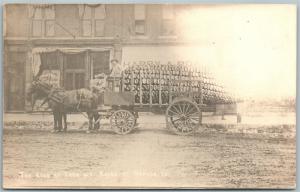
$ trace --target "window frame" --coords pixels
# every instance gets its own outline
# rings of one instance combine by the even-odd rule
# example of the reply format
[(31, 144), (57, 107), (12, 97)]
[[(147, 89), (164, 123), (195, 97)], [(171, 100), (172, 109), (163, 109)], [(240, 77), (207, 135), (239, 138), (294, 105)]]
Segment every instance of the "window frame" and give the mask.
[[(94, 23), (95, 21), (94, 26), (95, 26), (94, 29), (94, 36), (97, 37), (104, 37), (105, 35), (105, 19), (95, 19)], [(101, 35), (98, 35), (97, 32), (97, 21), (99, 21), (103, 22), (103, 29), (101, 30), (103, 30)]]
[[(92, 37), (93, 35), (93, 26), (92, 19), (82, 19), (81, 22), (82, 34), (80, 34), (84, 37)], [(85, 35), (84, 26), (86, 25), (83, 23), (87, 21), (91, 22), (90, 23), (90, 27), (89, 31), (90, 35)]]
[[(36, 38), (39, 37), (54, 37), (56, 34), (55, 26), (56, 22), (56, 8), (54, 4), (53, 6), (54, 18), (52, 19), (46, 18), (46, 9), (50, 9), (47, 7), (33, 7), (34, 12), (32, 16), (31, 23), (31, 36)], [(40, 35), (34, 35), (34, 22), (37, 21), (41, 22), (41, 31)], [(53, 23), (53, 34), (50, 34), (49, 36), (47, 29), (47, 23), (48, 21), (52, 21)], [(35, 17), (36, 9), (40, 9), (41, 13), (41, 18), (35, 19)]]
[[(43, 37), (43, 22), (44, 24), (43, 19), (32, 19), (32, 27), (31, 36), (34, 37)], [(34, 24), (35, 25), (34, 23), (36, 22), (40, 22), (40, 32), (37, 36), (34, 32), (35, 30)]]
[[(44, 22), (45, 27), (44, 25), (45, 31), (44, 29), (45, 33), (45, 36), (48, 37), (54, 37), (55, 35), (55, 19), (45, 19)], [(47, 22), (53, 22), (53, 34), (48, 34), (47, 27)]]
[[(162, 5), (161, 8), (161, 19), (160, 32), (160, 36), (163, 37), (172, 37), (176, 36), (176, 20), (175, 7), (172, 5)], [(173, 6), (171, 7), (172, 11), (172, 18), (164, 18), (164, 11), (166, 6)], [(164, 30), (166, 26), (165, 27), (166, 23), (167, 22), (172, 22), (173, 24), (173, 26), (172, 33), (170, 34), (165, 33), (165, 30)]]
[[(80, 21), (81, 25), (80, 29), (82, 38), (83, 37), (104, 37), (105, 35), (105, 27), (106, 21), (105, 23), (107, 16), (105, 11), (105, 17), (102, 19), (95, 18), (95, 15), (96, 7), (89, 7), (91, 10), (91, 17), (89, 18), (83, 18), (85, 17), (84, 13), (81, 17), (80, 15)], [(84, 35), (84, 26), (83, 22), (86, 21), (90, 21), (91, 23), (91, 35)], [(103, 21), (103, 34), (101, 35), (97, 35), (96, 28), (96, 22), (99, 21)], [(103, 4), (99, 6), (104, 6), (104, 11), (105, 9), (106, 11), (106, 6), (107, 5)], [(86, 6), (88, 5), (83, 5)], [(84, 8), (85, 10), (85, 7)]]
[[(147, 9), (147, 5), (143, 5), (144, 7), (144, 19), (137, 19), (135, 16), (135, 6), (136, 6), (135, 4), (133, 9), (134, 25), (134, 36), (146, 36), (147, 34), (147, 18), (148, 14), (146, 13), (148, 13)], [(142, 34), (138, 34), (136, 30), (137, 28), (137, 22), (144, 22), (143, 25), (144, 29), (144, 33)]]

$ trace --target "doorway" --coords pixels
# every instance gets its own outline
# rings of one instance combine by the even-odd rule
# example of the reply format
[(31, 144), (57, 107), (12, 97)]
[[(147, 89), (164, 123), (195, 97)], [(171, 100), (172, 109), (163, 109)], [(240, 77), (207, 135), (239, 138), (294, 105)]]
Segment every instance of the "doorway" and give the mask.
[(4, 72), (5, 78), (4, 77), (5, 82), (5, 97), (4, 101), (5, 103), (5, 107), (7, 111), (24, 111), (25, 103), (25, 69), (26, 53), (24, 52), (12, 52), (8, 54), (7, 62), (8, 62), (6, 66), (5, 67), (5, 74)]
[(69, 54), (64, 54), (64, 88), (67, 90), (72, 90), (77, 89), (84, 88), (88, 86), (87, 82), (88, 78), (87, 73), (88, 75), (88, 65), (86, 64), (87, 56), (86, 52), (82, 52), (84, 53), (79, 53), (73, 54), (75, 53)]

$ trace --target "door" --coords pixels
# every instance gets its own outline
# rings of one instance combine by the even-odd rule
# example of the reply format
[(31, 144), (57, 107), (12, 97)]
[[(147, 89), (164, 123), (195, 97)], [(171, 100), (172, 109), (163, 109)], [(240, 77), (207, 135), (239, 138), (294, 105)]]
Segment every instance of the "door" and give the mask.
[(86, 52), (82, 53), (78, 53), (74, 54), (75, 53), (69, 54), (64, 54), (64, 88), (67, 90), (71, 90), (83, 88), (87, 87), (86, 78), (88, 77), (86, 60)]
[(110, 55), (110, 51), (93, 51), (92, 53), (91, 51), (91, 56), (92, 74), (92, 78), (93, 78), (98, 74), (104, 73), (108, 75), (110, 72)]
[(8, 54), (7, 63), (5, 67), (5, 97), (4, 101), (5, 101), (6, 110), (11, 111), (23, 111), (25, 106), (25, 69), (26, 53), (12, 52)]

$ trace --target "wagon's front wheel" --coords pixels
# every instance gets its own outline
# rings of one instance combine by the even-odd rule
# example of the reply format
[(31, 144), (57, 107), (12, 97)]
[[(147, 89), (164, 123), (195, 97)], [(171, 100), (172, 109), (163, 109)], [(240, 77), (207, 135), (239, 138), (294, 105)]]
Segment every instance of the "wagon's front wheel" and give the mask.
[(175, 100), (174, 102), (170, 104), (166, 111), (166, 121), (168, 128), (171, 128), (176, 134), (181, 135), (188, 135), (194, 132), (198, 129), (200, 125), (202, 120), (202, 116), (201, 112), (196, 103), (187, 98), (183, 98), (181, 99)]
[(131, 132), (135, 125), (135, 118), (133, 114), (130, 111), (126, 110), (116, 110), (112, 115), (110, 119), (110, 123), (113, 130), (118, 134), (127, 134), (130, 132)]

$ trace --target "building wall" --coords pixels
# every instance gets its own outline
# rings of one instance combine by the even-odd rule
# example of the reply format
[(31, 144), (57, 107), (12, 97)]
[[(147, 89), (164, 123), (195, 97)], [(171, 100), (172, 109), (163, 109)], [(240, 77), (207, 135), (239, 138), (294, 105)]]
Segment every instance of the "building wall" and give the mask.
[(9, 37), (21, 38), (25, 38), (28, 36), (29, 30), (28, 32), (29, 26), (28, 13), (28, 9), (27, 5), (19, 4), (17, 5), (5, 5), (4, 20), (5, 31), (4, 36)]
[[(134, 5), (132, 4), (121, 5), (115, 4), (107, 4), (105, 6), (106, 12), (104, 32), (104, 37), (115, 37), (117, 36), (130, 42), (130, 40), (137, 39), (142, 42), (146, 39), (158, 39), (162, 36), (161, 32), (162, 20), (162, 5), (152, 4), (146, 5), (146, 15), (145, 19), (146, 25), (146, 29), (145, 38), (132, 38), (137, 35), (134, 34), (135, 27), (134, 10)], [(24, 38), (32, 37), (32, 33), (30, 36), (31, 22), (33, 13), (32, 6), (23, 4), (9, 4), (5, 6), (6, 33), (4, 37), (9, 38), (13, 37)], [(81, 31), (82, 25), (79, 13), (79, 5), (73, 5), (57, 4), (55, 7), (55, 35), (52, 37), (41, 37), (48, 39), (68, 37), (73, 38), (67, 31), (71, 32), (77, 39), (83, 37)], [(174, 15), (174, 20), (176, 20), (179, 12), (184, 9), (186, 5), (173, 5)], [(180, 39), (180, 31), (177, 28), (178, 33), (174, 34)]]
[(56, 22), (60, 25), (55, 25), (55, 36), (58, 37), (70, 37), (70, 34), (64, 30), (61, 26), (63, 26), (69, 31), (76, 36), (80, 36), (80, 25), (79, 18), (78, 7), (77, 6), (63, 5), (56, 5), (55, 8), (55, 14)]
[[(54, 6), (55, 15), (54, 36), (45, 36), (45, 23), (43, 23), (44, 27), (42, 36), (36, 37), (33, 36), (33, 9), (32, 5), (18, 4), (10, 4), (5, 6), (5, 31), (4, 36), (5, 44), (5, 60), (4, 64), (6, 72), (10, 68), (15, 68), (19, 65), (25, 65), (19, 68), (23, 70), (24, 81), (20, 85), (20, 90), (24, 90), (24, 110), (30, 110), (30, 103), (25, 100), (25, 96), (27, 88), (32, 80), (32, 71), (31, 67), (32, 61), (31, 54), (37, 48), (54, 48), (62, 49), (67, 47), (72, 48), (79, 48), (83, 49), (96, 48), (108, 48), (112, 50), (112, 58), (116, 58), (122, 61), (122, 53), (123, 47), (133, 46), (150, 46), (173, 45), (183, 44), (179, 33), (175, 29), (175, 34), (169, 37), (162, 36), (162, 5), (146, 5), (145, 26), (145, 35), (135, 35), (135, 16), (133, 4), (122, 5), (114, 4), (105, 5), (106, 16), (104, 20), (104, 31), (103, 36), (83, 36), (82, 25), (82, 19), (80, 16), (80, 10), (79, 5), (69, 5), (59, 4)], [(5, 94), (5, 103), (12, 103), (12, 101), (8, 102), (8, 98), (12, 98), (17, 97), (9, 89), (11, 83), (6, 80), (10, 78), (5, 77), (6, 81), (4, 86)], [(21, 54), (17, 57), (24, 62), (19, 62), (17, 66), (9, 55), (15, 54), (16, 52)], [(174, 8), (174, 15), (186, 6), (181, 5), (176, 5)], [(15, 111), (11, 104), (6, 104), (5, 109), (9, 111)], [(22, 110), (18, 106), (16, 110)]]

